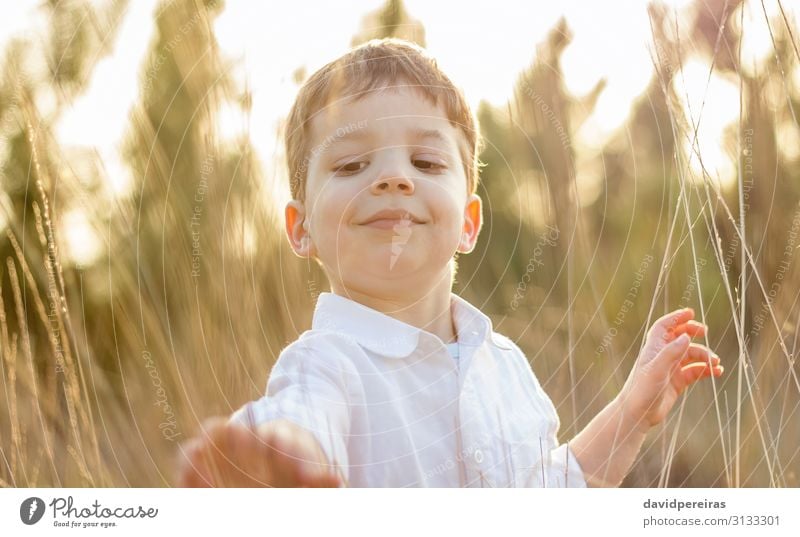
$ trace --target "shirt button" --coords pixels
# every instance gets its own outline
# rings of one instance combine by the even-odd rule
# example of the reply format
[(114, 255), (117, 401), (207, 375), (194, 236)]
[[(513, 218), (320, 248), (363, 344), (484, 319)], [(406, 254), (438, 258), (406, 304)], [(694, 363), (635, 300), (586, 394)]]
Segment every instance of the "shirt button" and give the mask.
[(479, 448), (475, 450), (474, 455), (474, 459), (479, 465), (483, 460), (483, 454), (482, 452)]

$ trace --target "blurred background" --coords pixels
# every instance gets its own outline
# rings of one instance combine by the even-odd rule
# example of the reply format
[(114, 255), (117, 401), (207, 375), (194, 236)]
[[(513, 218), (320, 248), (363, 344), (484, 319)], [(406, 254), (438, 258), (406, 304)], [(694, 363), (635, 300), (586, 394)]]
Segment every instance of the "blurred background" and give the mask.
[(571, 438), (618, 393), (635, 359), (646, 328), (662, 313), (690, 305), (710, 328), (707, 344), (721, 356), (725, 375), (691, 387), (664, 423), (653, 431), (624, 485), (640, 487), (800, 487), (800, 367), (797, 363), (800, 206), (800, 6), (775, 0), (689, 0), (677, 2), (442, 2), (366, 0), (332, 3), (301, 1), (278, 5), (228, 0), (41, 0), (4, 3), (0, 10), (0, 310), (0, 486), (171, 486), (179, 447), (208, 416), (224, 415), (263, 395), (268, 374), (281, 349), (309, 327), (316, 296), (329, 288), (319, 267), (292, 255), (281, 220), (289, 191), (280, 139), (283, 120), (304, 77), (361, 41), (395, 35), (426, 46), (475, 107), (487, 145), (481, 155), (485, 226), (476, 251), (460, 258), (455, 290), (490, 316), (497, 330), (518, 342), (560, 413), (560, 441)]

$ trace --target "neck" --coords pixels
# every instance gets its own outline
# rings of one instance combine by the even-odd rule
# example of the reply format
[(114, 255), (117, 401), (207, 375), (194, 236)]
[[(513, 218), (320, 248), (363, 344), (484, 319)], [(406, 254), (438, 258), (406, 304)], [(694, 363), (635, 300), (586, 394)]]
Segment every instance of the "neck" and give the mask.
[(331, 282), (331, 291), (336, 294), (347, 298), (406, 323), (438, 336), (445, 344), (457, 341), (455, 325), (452, 318), (450, 298), (452, 282), (452, 278), (444, 277), (438, 279), (437, 283), (431, 288), (422, 289), (396, 293), (391, 291), (382, 290), (378, 293), (370, 289), (357, 288), (353, 286), (344, 285), (340, 282)]

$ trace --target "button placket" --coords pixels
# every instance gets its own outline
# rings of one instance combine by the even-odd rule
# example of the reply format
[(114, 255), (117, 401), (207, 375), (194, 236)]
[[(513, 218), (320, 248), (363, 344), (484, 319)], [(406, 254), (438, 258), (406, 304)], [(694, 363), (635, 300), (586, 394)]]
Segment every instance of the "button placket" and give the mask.
[(474, 412), (475, 406), (475, 399), (474, 388), (469, 380), (469, 373), (463, 381), (459, 398), (459, 408), (461, 444), (459, 456), (459, 460), (464, 472), (465, 480), (464, 486), (474, 487), (478, 483), (479, 469), (475, 461), (474, 452), (478, 444), (478, 440), (475, 429), (476, 421), (477, 417)]

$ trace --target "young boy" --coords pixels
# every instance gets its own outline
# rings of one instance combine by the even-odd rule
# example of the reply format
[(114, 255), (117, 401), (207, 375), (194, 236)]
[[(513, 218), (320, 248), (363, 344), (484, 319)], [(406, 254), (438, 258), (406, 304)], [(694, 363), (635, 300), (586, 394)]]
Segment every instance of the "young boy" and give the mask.
[(380, 40), (358, 47), (316, 72), (302, 87), (288, 119), (286, 145), (293, 199), (284, 210), (287, 234), (295, 254), (321, 263), (333, 291), (319, 295), (311, 329), (283, 350), (270, 376), (266, 396), (239, 409), (230, 420), (210, 420), (203, 435), (184, 447), (186, 458), (178, 478), (184, 486), (570, 486), (618, 486), (629, 470), (649, 428), (663, 420), (685, 388), (700, 378), (722, 374), (719, 358), (706, 347), (690, 343), (690, 337), (705, 335), (706, 326), (693, 320), (690, 308), (673, 312), (655, 322), (622, 392), (571, 441), (558, 446), (559, 417), (521, 350), (507, 338), (493, 331), (490, 318), (452, 292), (455, 254), (473, 251), (482, 223), (481, 199), (476, 195), (479, 133), (463, 95), (420, 48), (399, 40)]

